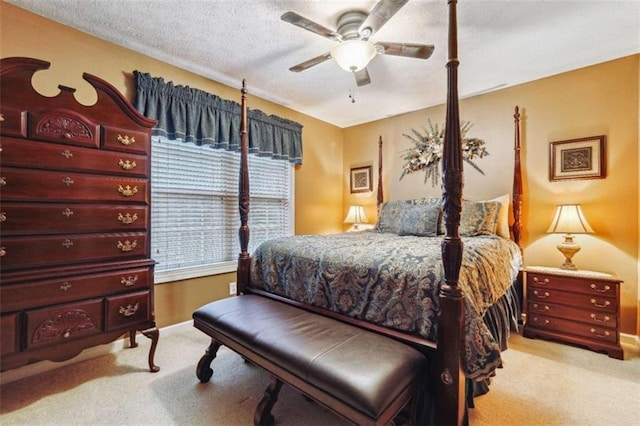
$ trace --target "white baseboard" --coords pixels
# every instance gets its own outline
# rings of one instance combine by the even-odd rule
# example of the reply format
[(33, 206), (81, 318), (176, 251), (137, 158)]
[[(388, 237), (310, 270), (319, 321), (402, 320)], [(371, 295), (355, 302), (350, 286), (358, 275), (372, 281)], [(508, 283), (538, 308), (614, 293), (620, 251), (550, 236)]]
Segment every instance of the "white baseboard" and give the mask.
[(620, 335), (620, 340), (621, 344), (624, 348), (625, 352), (629, 351), (636, 355), (640, 356), (640, 336), (622, 333)]
[[(111, 343), (96, 346), (86, 349), (74, 358), (62, 362), (42, 361), (15, 369), (6, 371), (0, 373), (0, 385), (1, 385), (69, 365), (112, 353), (115, 353), (127, 348), (129, 344), (129, 339), (123, 335), (123, 337)], [(165, 336), (175, 334), (184, 331), (185, 327), (192, 327), (193, 322), (191, 320), (161, 328), (159, 331), (161, 336)], [(143, 345), (147, 339), (139, 339), (138, 344)]]

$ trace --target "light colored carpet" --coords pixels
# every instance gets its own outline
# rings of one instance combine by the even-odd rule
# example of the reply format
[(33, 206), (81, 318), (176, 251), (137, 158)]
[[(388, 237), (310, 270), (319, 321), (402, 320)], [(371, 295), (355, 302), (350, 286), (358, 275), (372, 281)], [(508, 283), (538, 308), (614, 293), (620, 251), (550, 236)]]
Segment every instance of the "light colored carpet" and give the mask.
[[(200, 384), (195, 375), (195, 367), (209, 342), (209, 337), (187, 324), (169, 333), (161, 333), (155, 362), (162, 367), (160, 373), (150, 374), (147, 369), (148, 339), (139, 338), (140, 347), (120, 351), (5, 384), (0, 387), (0, 425), (251, 425), (254, 410), (269, 381), (268, 375), (256, 367), (246, 363), (238, 355), (223, 347), (213, 363), (214, 373), (210, 383)], [(470, 419), (473, 425), (640, 425), (640, 358), (636, 355), (624, 361), (613, 360), (604, 355), (555, 343), (526, 339), (516, 335), (510, 339), (511, 348), (504, 353), (505, 368), (498, 371), (489, 393), (476, 399), (476, 408), (471, 410)], [(277, 425), (341, 425), (346, 423), (318, 405), (307, 401), (285, 385), (273, 410)]]

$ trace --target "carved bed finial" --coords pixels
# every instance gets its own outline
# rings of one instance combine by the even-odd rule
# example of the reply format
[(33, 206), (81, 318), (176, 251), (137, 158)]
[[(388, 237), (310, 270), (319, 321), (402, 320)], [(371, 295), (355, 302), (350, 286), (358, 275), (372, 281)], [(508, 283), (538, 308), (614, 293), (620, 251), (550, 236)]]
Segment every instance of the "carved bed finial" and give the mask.
[(241, 151), (239, 186), (239, 210), (241, 222), (239, 231), (240, 249), (237, 272), (237, 294), (243, 293), (249, 282), (249, 277), (250, 257), (248, 251), (248, 246), (250, 234), (250, 230), (248, 226), (248, 218), (250, 202), (248, 164), (248, 145), (246, 97), (247, 93), (246, 80), (243, 78), (241, 93)]
[(513, 188), (512, 192), (513, 196), (513, 208), (514, 221), (512, 228), (513, 239), (520, 248), (521, 253), (523, 249), (520, 242), (522, 229), (521, 217), (522, 213), (522, 196), (523, 190), (521, 166), (521, 154), (520, 131), (520, 116), (519, 107), (515, 105), (514, 120), (514, 171)]
[(377, 200), (377, 207), (379, 208), (381, 204), (382, 204), (384, 200), (383, 191), (383, 172), (382, 174), (383, 166), (383, 157), (382, 152), (383, 142), (382, 137), (380, 134), (378, 144), (378, 177)]

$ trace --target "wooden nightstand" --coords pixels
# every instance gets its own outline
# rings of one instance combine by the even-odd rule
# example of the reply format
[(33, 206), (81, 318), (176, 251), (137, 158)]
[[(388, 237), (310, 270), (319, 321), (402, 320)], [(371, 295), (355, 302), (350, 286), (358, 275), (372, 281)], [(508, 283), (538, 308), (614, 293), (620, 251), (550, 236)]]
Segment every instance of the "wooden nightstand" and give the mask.
[(623, 359), (623, 351), (620, 345), (619, 333), (620, 315), (620, 284), (623, 282), (614, 275), (590, 271), (572, 271), (555, 268), (532, 266), (526, 268), (527, 319), (522, 335), (531, 338), (540, 337), (558, 340), (584, 346), (592, 350), (605, 352), (612, 358)]

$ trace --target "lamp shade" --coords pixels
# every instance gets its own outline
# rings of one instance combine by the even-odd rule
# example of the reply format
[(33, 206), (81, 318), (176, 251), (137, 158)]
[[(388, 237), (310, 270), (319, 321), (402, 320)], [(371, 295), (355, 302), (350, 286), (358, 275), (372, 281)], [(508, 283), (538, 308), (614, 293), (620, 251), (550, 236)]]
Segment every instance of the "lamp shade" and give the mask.
[(331, 51), (331, 55), (342, 69), (351, 72), (356, 72), (365, 68), (368, 64), (376, 55), (376, 49), (372, 43), (360, 40), (346, 40), (336, 45)]
[(359, 205), (352, 205), (349, 209), (347, 215), (344, 220), (344, 223), (356, 224), (360, 224), (369, 223), (365, 213), (363, 206)]
[(584, 215), (579, 204), (568, 204), (566, 205), (558, 205), (551, 225), (547, 231), (547, 233), (564, 233), (569, 234), (590, 233), (594, 233), (594, 231), (589, 224)]

